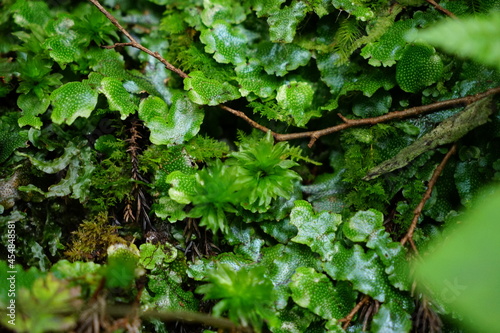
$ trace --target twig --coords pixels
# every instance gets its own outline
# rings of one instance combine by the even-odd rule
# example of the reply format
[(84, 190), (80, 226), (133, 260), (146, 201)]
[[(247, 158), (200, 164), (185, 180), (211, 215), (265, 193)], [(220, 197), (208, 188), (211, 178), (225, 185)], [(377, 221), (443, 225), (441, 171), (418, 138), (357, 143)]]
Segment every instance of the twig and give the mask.
[(310, 137), (309, 147), (312, 147), (317, 139), (323, 136), (352, 127), (367, 125), (372, 125), (396, 119), (402, 119), (426, 113), (459, 105), (467, 105), (485, 97), (489, 95), (500, 93), (500, 86), (475, 95), (471, 95), (459, 98), (442, 101), (426, 105), (411, 108), (400, 111), (391, 112), (384, 115), (370, 118), (356, 119), (348, 119), (340, 114), (337, 115), (344, 121), (344, 123), (331, 127), (320, 130), (296, 133), (284, 134), (273, 133), (274, 137), (277, 141), (285, 141), (289, 140)]
[(107, 48), (113, 48), (119, 46), (131, 46), (136, 48), (152, 56), (164, 64), (166, 68), (184, 78), (188, 76), (185, 72), (177, 68), (164, 59), (158, 52), (154, 52), (145, 47), (134, 39), (124, 27), (118, 22), (116, 18), (112, 15), (100, 4), (98, 0), (88, 0), (93, 4), (118, 28), (130, 41), (130, 43), (117, 43), (112, 46), (108, 46)]
[[(239, 330), (239, 332), (251, 332), (250, 328), (238, 326), (228, 319), (215, 317), (207, 314), (184, 311), (162, 311), (148, 310), (139, 314), (141, 318), (154, 318), (163, 321), (181, 321), (189, 323), (196, 323), (228, 330), (235, 332)], [(131, 312), (131, 306), (121, 306), (115, 305), (108, 307), (108, 314), (115, 316), (124, 316)]]
[(343, 328), (344, 330), (347, 329), (347, 328), (354, 317), (361, 307), (370, 300), (370, 297), (368, 295), (364, 295), (360, 302), (359, 301), (356, 305), (347, 316), (339, 320), (339, 322), (344, 322)]
[(432, 191), (438, 179), (451, 156), (456, 152), (457, 148), (456, 142), (449, 150), (439, 165), (435, 169), (431, 178), (428, 184), (427, 189), (422, 199), (414, 211), (414, 216), (410, 226), (405, 236), (400, 241), (401, 245), (405, 245), (409, 241), (414, 251), (418, 254), (418, 251), (413, 241), (412, 237), (420, 216), (427, 200), (431, 197)]
[(222, 104), (217, 105), (222, 109), (231, 113), (241, 118), (251, 125), (253, 127), (262, 131), (266, 133), (269, 131), (271, 131), (271, 133), (275, 138), (278, 141), (284, 141), (282, 140), (278, 140), (276, 137), (284, 134), (279, 134), (272, 131), (270, 129), (258, 123), (251, 119), (247, 116), (241, 111), (236, 110), (226, 106)]
[(458, 17), (448, 10), (442, 7), (437, 3), (433, 0), (425, 0), (429, 3), (434, 6), (434, 8), (442, 12), (448, 16), (454, 19), (458, 19)]

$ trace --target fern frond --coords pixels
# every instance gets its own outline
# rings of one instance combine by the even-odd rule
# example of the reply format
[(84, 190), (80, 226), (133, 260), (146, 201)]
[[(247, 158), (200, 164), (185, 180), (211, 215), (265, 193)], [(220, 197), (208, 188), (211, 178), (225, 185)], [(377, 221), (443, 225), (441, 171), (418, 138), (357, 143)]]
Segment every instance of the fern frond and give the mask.
[(288, 152), (290, 159), (294, 161), (303, 161), (307, 163), (313, 164), (318, 166), (321, 165), (322, 165), (322, 163), (315, 161), (307, 157), (302, 155), (302, 150), (301, 148), (297, 146), (293, 146), (292, 148), (291, 146)]
[(357, 20), (353, 17), (341, 19), (340, 25), (335, 34), (334, 39), (334, 46), (333, 50), (340, 55), (339, 62), (343, 63), (347, 62), (350, 56), (354, 51), (353, 46), (356, 41), (357, 40), (362, 37), (360, 26)]

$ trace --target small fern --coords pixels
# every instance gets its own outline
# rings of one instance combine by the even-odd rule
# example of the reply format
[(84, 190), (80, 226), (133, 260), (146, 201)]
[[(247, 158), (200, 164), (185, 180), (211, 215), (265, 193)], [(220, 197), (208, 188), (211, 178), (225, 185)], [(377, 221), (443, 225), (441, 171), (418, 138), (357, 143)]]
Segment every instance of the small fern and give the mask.
[(337, 30), (334, 37), (334, 46), (333, 50), (340, 55), (339, 61), (340, 65), (346, 63), (354, 50), (353, 47), (356, 41), (362, 37), (362, 35), (359, 22), (353, 17), (349, 17), (347, 18), (343, 18), (340, 22), (339, 28)]

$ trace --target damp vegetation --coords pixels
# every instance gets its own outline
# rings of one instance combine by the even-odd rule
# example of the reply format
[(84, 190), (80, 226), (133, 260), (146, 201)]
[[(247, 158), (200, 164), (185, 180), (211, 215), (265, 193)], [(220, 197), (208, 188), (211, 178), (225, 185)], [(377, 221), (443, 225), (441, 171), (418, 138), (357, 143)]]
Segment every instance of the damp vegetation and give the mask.
[(500, 2), (496, 0), (348, 0), (215, 0), (71, 1), (0, 0), (0, 279), (11, 287), (0, 292), (0, 325), (13, 332), (284, 332), (498, 332), (500, 266), (494, 262), (500, 257), (499, 197), (500, 165)]

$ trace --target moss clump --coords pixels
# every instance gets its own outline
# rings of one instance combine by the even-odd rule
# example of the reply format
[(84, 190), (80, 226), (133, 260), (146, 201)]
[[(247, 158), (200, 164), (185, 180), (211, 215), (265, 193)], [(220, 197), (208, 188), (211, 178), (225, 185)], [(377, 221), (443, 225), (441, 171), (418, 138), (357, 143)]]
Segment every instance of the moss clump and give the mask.
[(126, 244), (127, 242), (118, 235), (118, 226), (109, 225), (108, 220), (108, 216), (106, 212), (102, 212), (88, 220), (84, 220), (77, 230), (73, 232), (72, 242), (69, 246), (69, 250), (64, 253), (70, 261), (86, 261), (103, 262), (106, 257), (108, 247), (113, 244)]

